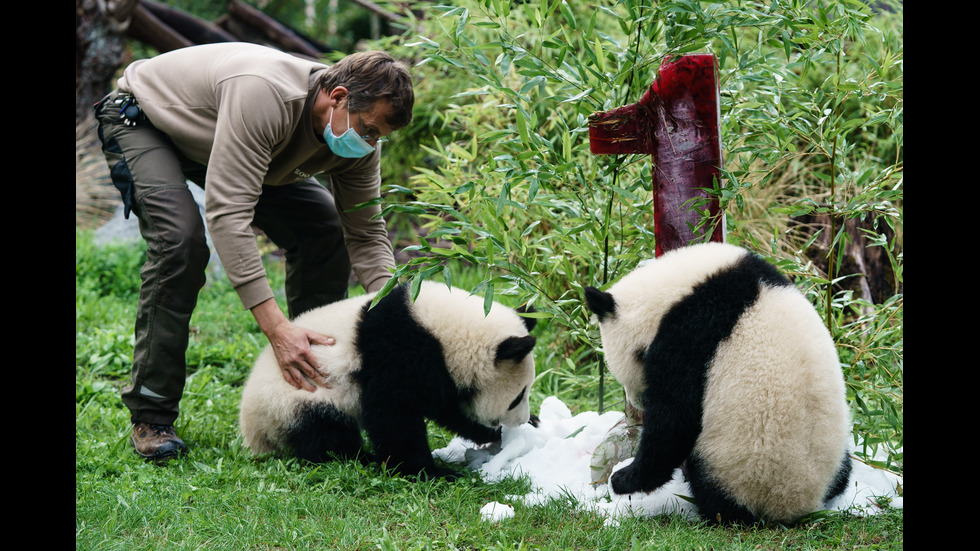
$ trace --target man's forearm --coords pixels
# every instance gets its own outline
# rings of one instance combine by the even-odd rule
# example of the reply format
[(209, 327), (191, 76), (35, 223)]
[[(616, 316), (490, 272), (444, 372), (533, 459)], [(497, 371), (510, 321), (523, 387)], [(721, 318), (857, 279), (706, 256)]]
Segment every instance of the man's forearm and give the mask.
[(260, 329), (267, 338), (270, 338), (274, 333), (276, 327), (284, 322), (289, 323), (275, 299), (271, 298), (253, 307), (251, 311)]

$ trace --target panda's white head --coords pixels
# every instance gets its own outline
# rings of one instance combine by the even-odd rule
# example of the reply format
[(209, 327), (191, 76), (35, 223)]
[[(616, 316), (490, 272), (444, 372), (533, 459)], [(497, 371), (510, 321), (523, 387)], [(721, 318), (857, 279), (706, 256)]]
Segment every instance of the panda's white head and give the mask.
[(417, 321), (440, 341), (448, 371), (458, 387), (473, 390), (467, 413), (470, 418), (486, 426), (517, 426), (527, 422), (530, 417), (529, 397), (535, 374), (535, 366), (532, 351), (536, 338), (528, 333), (534, 327), (535, 319), (520, 316), (517, 311), (494, 302), (488, 314), (484, 314), (484, 299), (465, 291), (434, 282), (424, 282), (411, 311)]
[(705, 243), (670, 251), (630, 272), (604, 292), (591, 286), (584, 289), (587, 306), (598, 318), (603, 349), (607, 364), (611, 372), (624, 387), (629, 400), (636, 408), (642, 408), (640, 397), (645, 387), (643, 364), (644, 354), (656, 335), (663, 317), (673, 305), (692, 292), (693, 288), (722, 267), (733, 263), (745, 255), (745, 251), (737, 247), (720, 243)]
[(469, 415), (479, 423), (490, 427), (503, 426), (514, 427), (528, 422), (530, 415), (529, 397), (535, 373), (535, 368), (532, 350), (535, 343), (535, 337), (530, 335), (506, 337), (498, 344), (493, 362), (494, 368), (487, 378), (475, 386), (476, 392)]

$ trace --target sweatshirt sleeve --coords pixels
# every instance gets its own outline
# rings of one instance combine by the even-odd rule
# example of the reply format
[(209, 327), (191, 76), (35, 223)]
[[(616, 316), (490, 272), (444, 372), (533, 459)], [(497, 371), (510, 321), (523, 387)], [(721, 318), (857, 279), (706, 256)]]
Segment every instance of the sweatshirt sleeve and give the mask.
[(262, 190), (262, 183), (271, 160), (273, 148), (289, 134), (292, 121), (298, 114), (289, 112), (288, 107), (297, 103), (302, 110), (302, 102), (282, 97), (276, 88), (260, 77), (246, 75), (231, 78), (219, 84), (217, 124), (205, 182), (205, 214), (215, 249), (232, 284), (245, 308), (250, 309), (273, 296), (251, 226), (255, 208)]
[(380, 148), (367, 156), (349, 169), (331, 175), (332, 188), (344, 231), (346, 245), (355, 275), (367, 292), (379, 291), (391, 277), (395, 262), (385, 220), (380, 216), (381, 208), (377, 203), (367, 206), (361, 206), (380, 197)]

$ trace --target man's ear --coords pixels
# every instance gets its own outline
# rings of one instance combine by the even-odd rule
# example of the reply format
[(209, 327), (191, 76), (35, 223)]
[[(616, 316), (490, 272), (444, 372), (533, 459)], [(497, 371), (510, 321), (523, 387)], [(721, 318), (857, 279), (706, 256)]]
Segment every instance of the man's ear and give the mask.
[(335, 107), (341, 105), (346, 99), (349, 94), (349, 92), (347, 88), (343, 86), (337, 86), (331, 90), (328, 94), (328, 98), (332, 101)]

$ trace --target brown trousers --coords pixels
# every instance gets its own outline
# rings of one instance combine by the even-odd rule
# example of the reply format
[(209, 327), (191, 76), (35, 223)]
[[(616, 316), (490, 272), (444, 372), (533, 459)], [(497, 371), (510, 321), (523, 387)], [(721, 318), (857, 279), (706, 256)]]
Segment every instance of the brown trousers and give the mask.
[[(134, 125), (122, 124), (117, 92), (112, 92), (96, 106), (99, 136), (112, 179), (123, 199), (125, 215), (137, 214), (140, 232), (147, 245), (147, 258), (142, 270), (135, 326), (135, 343), (131, 383), (122, 390), (122, 401), (130, 409), (131, 421), (172, 425), (177, 418), (187, 370), (185, 357), (189, 339), (189, 324), (200, 290), (206, 282), (205, 270), (210, 257), (203, 218), (188, 186), (188, 179), (203, 188), (206, 168), (181, 155), (169, 138), (141, 116)], [(309, 309), (346, 297), (351, 268), (331, 191), (312, 179), (284, 186), (265, 186), (255, 210), (253, 223), (286, 253), (286, 302), (291, 318)]]

